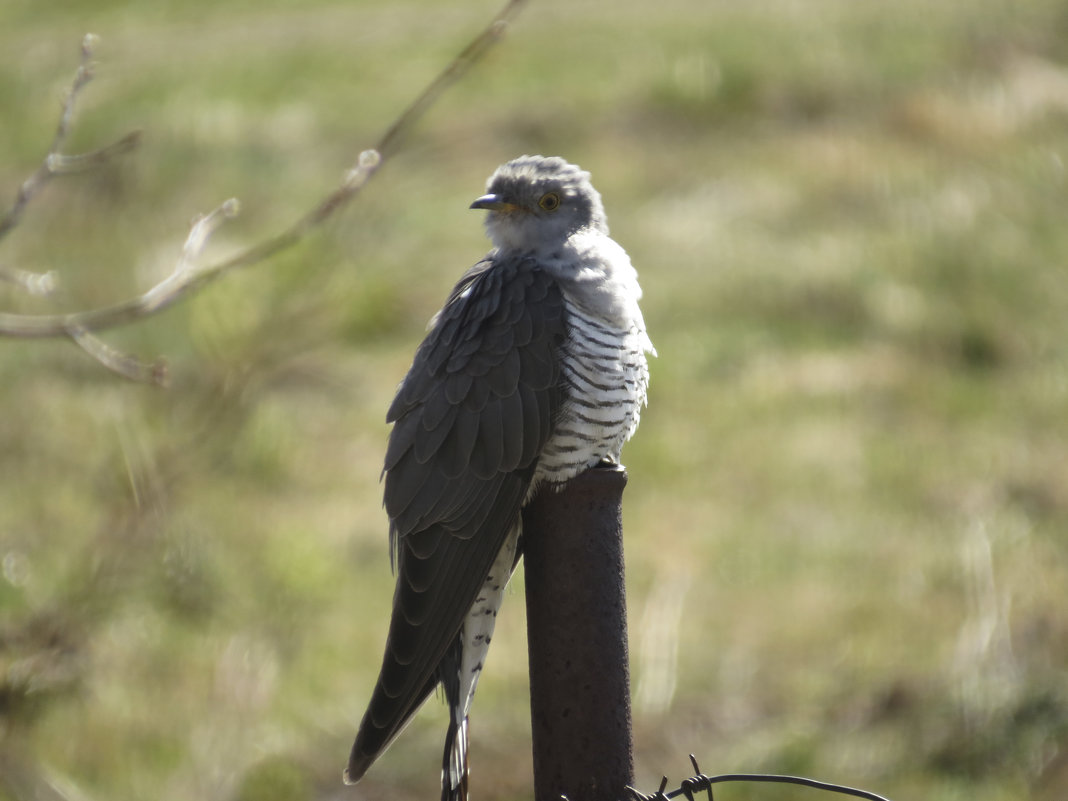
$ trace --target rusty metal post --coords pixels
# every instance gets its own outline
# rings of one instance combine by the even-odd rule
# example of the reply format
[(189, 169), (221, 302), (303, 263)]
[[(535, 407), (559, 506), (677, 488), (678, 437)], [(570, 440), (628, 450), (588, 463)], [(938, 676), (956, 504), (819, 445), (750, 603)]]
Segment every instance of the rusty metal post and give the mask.
[(572, 480), (561, 492), (544, 491), (525, 509), (523, 535), (529, 658), (535, 801), (558, 801), (563, 794), (571, 801), (618, 801), (633, 778), (632, 738), (621, 516), (621, 500), (627, 477), (623, 467), (594, 468)]

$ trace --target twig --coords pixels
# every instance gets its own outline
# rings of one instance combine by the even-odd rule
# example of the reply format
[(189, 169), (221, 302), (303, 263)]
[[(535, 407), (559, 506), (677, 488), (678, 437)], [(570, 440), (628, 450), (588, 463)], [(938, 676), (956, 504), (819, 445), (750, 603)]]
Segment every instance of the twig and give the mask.
[(93, 49), (98, 38), (91, 34), (87, 34), (82, 41), (80, 64), (65, 97), (59, 121), (49, 150), (40, 166), (19, 188), (14, 203), (0, 219), (0, 239), (10, 232), (19, 222), (28, 204), (49, 180), (56, 175), (80, 171), (94, 167), (135, 148), (140, 143), (140, 132), (134, 131), (112, 144), (81, 155), (62, 155), (61, 150), (68, 135), (76, 101), (81, 91), (94, 77)]
[(216, 264), (196, 269), (182, 269), (190, 260), (186, 252), (196, 230), (191, 232), (178, 267), (172, 275), (140, 296), (108, 307), (65, 314), (43, 315), (0, 314), (0, 336), (38, 338), (79, 335), (123, 325), (161, 311), (234, 269), (255, 265), (296, 244), (311, 230), (320, 225), (351, 201), (383, 163), (385, 158), (395, 152), (400, 140), (440, 97), (442, 93), (464, 75), (500, 37), (509, 22), (518, 12), (527, 0), (510, 0), (491, 22), (429, 85), (389, 128), (373, 149), (362, 152), (356, 165), (347, 173), (339, 186), (283, 232)]
[(142, 131), (136, 130), (127, 134), (115, 142), (97, 149), (79, 154), (67, 154), (55, 153), (50, 155), (46, 162), (51, 175), (72, 174), (97, 168), (116, 157), (130, 152), (140, 145), (142, 137)]
[[(196, 261), (211, 235), (228, 219), (235, 217), (239, 211), (239, 205), (236, 199), (230, 199), (209, 214), (200, 216), (194, 220), (174, 270), (166, 279), (141, 297), (146, 315), (166, 306), (167, 297), (180, 296), (197, 280)], [(166, 386), (168, 379), (166, 361), (159, 360), (152, 364), (146, 364), (129, 355), (112, 348), (83, 326), (73, 323), (67, 333), (70, 338), (107, 368), (131, 380)]]
[(17, 286), (24, 291), (31, 295), (45, 297), (54, 294), (58, 286), (58, 277), (54, 271), (48, 271), (44, 273), (37, 273), (16, 268), (10, 268), (0, 265), (0, 280)]
[(383, 158), (392, 155), (400, 139), (429, 109), (443, 92), (461, 78), (503, 35), (509, 22), (518, 14), (526, 0), (510, 0), (492, 21), (448, 66), (400, 116), (387, 131), (378, 144), (376, 148)]
[(84, 329), (74, 328), (69, 333), (70, 338), (91, 356), (103, 365), (117, 374), (133, 381), (153, 384), (163, 387), (168, 385), (169, 378), (166, 361), (161, 359), (151, 364), (145, 363), (130, 355), (122, 352), (110, 346), (94, 334)]

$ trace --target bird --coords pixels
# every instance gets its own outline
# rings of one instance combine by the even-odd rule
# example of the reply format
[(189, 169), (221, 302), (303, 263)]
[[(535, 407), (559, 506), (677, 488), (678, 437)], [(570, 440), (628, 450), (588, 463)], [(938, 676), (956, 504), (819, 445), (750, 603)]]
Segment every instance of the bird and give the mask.
[(468, 800), (468, 716), (506, 585), (522, 554), (522, 511), (538, 491), (550, 491), (599, 463), (619, 463), (621, 448), (637, 428), (649, 384), (648, 355), (655, 355), (639, 305), (642, 292), (627, 252), (610, 237), (602, 201), (587, 172), (559, 157), (524, 155), (498, 167), (470, 208), (486, 211), (485, 227), (493, 249), (463, 274), (434, 318), (386, 414), (390, 432), (383, 466), (384, 504), (389, 520), (390, 558), (397, 579), (381, 671), (357, 733), (343, 779), (354, 785), (400, 733), (426, 699), (440, 684), (450, 714), (442, 759), (442, 801)]

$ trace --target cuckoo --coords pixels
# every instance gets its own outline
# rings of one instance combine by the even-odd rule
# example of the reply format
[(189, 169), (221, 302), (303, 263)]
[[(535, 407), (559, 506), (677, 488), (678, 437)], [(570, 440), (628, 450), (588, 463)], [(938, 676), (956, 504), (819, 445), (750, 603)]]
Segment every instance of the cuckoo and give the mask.
[(391, 620), (380, 674), (356, 737), (344, 779), (355, 784), (440, 683), (450, 712), (442, 765), (442, 801), (464, 801), (468, 782), (467, 735), (469, 709), (488, 649), (505, 587), (522, 553), (521, 510), (539, 489), (557, 487), (600, 462), (618, 462), (622, 445), (636, 429), (648, 386), (647, 354), (654, 354), (638, 304), (641, 294), (636, 272), (623, 248), (610, 238), (601, 199), (586, 172), (558, 157), (523, 156), (498, 167), (471, 208), (488, 211), (484, 224), (494, 247), (462, 276), (433, 320), (389, 409), (386, 421), (393, 424), (384, 463), (384, 505), (390, 521), (391, 562), (397, 575)]

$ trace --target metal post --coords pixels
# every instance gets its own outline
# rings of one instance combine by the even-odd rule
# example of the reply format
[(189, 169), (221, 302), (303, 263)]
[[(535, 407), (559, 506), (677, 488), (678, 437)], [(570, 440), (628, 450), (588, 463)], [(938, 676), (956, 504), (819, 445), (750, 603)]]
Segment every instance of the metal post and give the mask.
[(624, 796), (624, 787), (634, 781), (621, 516), (621, 497), (628, 476), (619, 466), (591, 469), (570, 482), (561, 492), (543, 491), (524, 511), (523, 533), (530, 681), (535, 801), (559, 801), (562, 794), (572, 801), (617, 801)]

